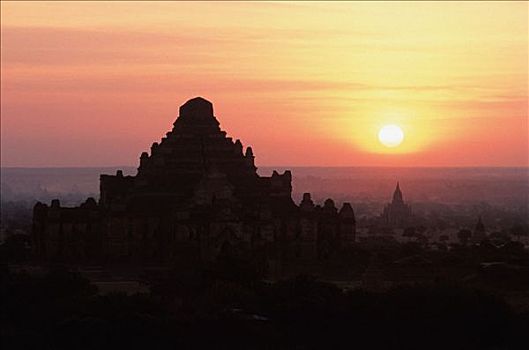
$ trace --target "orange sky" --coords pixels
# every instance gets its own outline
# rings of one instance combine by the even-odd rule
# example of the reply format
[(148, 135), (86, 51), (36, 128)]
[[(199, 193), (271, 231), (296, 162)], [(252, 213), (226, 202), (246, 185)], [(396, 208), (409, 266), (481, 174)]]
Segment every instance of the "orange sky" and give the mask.
[[(181, 104), (191, 97), (202, 96), (212, 101), (224, 131), (254, 148), (257, 165), (388, 166), (528, 166), (528, 2), (503, 3), (404, 3), (230, 2), (226, 3), (54, 2), (1, 2), (1, 166), (80, 166), (137, 165), (139, 154), (169, 131)], [(405, 132), (403, 145), (389, 150), (377, 142), (377, 131), (385, 124), (398, 124)]]

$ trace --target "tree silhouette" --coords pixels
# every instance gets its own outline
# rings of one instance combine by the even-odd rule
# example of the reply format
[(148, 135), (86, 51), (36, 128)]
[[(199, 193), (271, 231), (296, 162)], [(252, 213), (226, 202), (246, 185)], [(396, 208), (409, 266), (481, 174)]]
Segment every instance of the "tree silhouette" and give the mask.
[(518, 223), (518, 224), (513, 225), (510, 230), (510, 234), (515, 237), (517, 237), (517, 241), (520, 241), (521, 236), (525, 236), (529, 235), (529, 233), (527, 227), (525, 227)]
[(466, 245), (471, 237), (472, 236), (472, 232), (470, 230), (466, 229), (461, 229), (457, 234), (459, 241), (464, 245)]

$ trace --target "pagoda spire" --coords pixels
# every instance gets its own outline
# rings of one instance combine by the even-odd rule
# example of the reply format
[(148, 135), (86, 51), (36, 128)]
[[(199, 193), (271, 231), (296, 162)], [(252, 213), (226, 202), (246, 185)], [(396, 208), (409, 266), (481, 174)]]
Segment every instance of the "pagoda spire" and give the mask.
[(396, 188), (393, 195), (393, 202), (403, 202), (403, 198), (402, 193), (400, 189), (400, 185), (398, 181), (397, 182)]
[(475, 227), (475, 231), (478, 232), (484, 232), (485, 230), (485, 229), (484, 225), (482, 221), (482, 217), (483, 216), (479, 215), (478, 220)]

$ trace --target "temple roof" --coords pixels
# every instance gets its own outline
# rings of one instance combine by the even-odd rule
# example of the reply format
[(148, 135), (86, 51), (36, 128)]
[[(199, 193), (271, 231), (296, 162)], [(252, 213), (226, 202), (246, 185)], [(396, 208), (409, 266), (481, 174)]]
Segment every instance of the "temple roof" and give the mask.
[(173, 133), (189, 135), (199, 135), (203, 136), (212, 135), (217, 135), (221, 134), (220, 125), (213, 112), (213, 106), (211, 102), (201, 97), (196, 97), (189, 100), (180, 107), (179, 112), (179, 116), (174, 123)]
[(209, 117), (213, 117), (213, 106), (211, 102), (201, 97), (196, 97), (189, 100), (180, 107), (179, 111), (180, 117), (190, 116)]

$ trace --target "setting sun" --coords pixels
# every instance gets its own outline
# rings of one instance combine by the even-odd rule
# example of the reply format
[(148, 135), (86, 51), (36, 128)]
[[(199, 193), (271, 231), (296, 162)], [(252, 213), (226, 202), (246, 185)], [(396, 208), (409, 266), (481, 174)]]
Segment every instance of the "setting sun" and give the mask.
[(380, 129), (378, 135), (378, 139), (384, 146), (389, 147), (395, 147), (399, 146), (402, 142), (404, 138), (404, 134), (402, 130), (399, 126), (395, 125), (387, 125)]
[[(256, 161), (259, 166), (279, 164), (324, 166), (524, 166), (528, 165), (527, 138), (527, 71), (528, 39), (526, 3), (474, 3), (322, 2), (153, 2), (1, 2), (2, 57), (1, 158), (2, 166), (93, 166), (135, 163), (139, 153), (172, 121), (179, 102), (200, 95), (215, 103), (216, 112), (228, 133), (249, 141), (260, 151)], [(398, 125), (404, 137), (397, 146), (379, 139), (380, 130), (388, 125)], [(310, 148), (305, 143), (309, 134), (312, 141)]]

